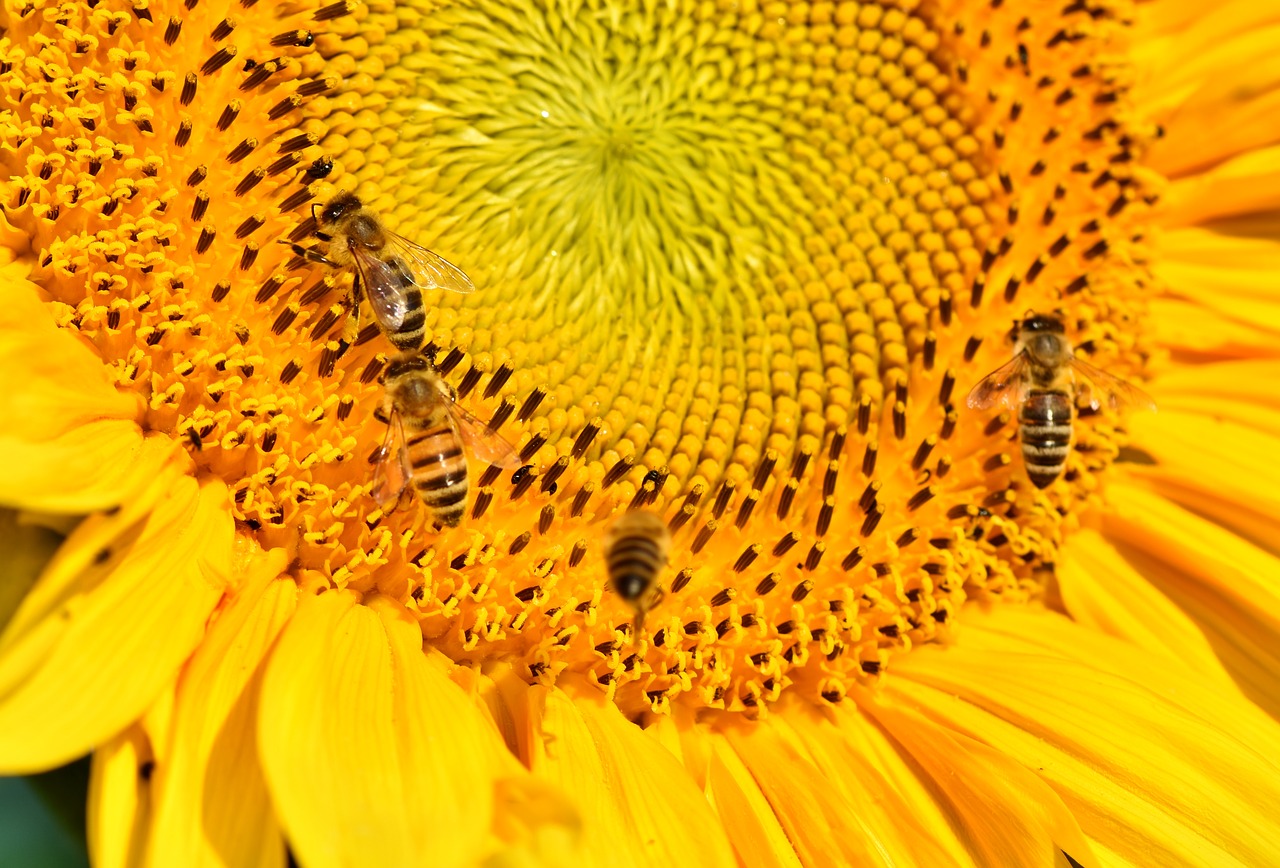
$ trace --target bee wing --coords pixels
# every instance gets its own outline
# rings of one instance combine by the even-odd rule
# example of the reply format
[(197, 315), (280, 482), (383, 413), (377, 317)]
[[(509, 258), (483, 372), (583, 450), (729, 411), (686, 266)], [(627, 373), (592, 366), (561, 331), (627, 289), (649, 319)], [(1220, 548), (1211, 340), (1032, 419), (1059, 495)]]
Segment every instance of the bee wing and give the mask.
[(388, 421), (388, 429), (383, 445), (378, 452), (371, 494), (380, 507), (386, 507), (388, 503), (398, 502), (408, 485), (410, 478), (410, 469), (402, 422), (398, 414), (393, 412)]
[(1011, 360), (982, 379), (968, 394), (966, 402), (969, 408), (979, 410), (987, 409), (997, 404), (1010, 408), (1016, 407), (1021, 401), (1025, 385), (1025, 376), (1027, 364), (1025, 353), (1020, 352)]
[(351, 250), (361, 285), (360, 291), (369, 302), (370, 307), (379, 325), (384, 332), (397, 333), (409, 314), (409, 302), (405, 290), (412, 282), (410, 274), (398, 259), (383, 261), (364, 248), (356, 244)]
[(438, 289), (461, 293), (469, 293), (475, 290), (473, 282), (463, 271), (439, 255), (394, 233), (389, 233), (385, 249), (389, 255), (386, 259), (397, 258), (403, 262), (413, 284), (422, 289)]
[(457, 434), (470, 454), (482, 461), (494, 466), (505, 469), (520, 466), (521, 461), (514, 447), (503, 437), (493, 430), (484, 422), (460, 406), (452, 396), (448, 394), (442, 381), (440, 381), (440, 388), (445, 397), (449, 411), (449, 417)]
[(1096, 410), (1100, 408), (1104, 400), (1111, 409), (1115, 410), (1125, 407), (1155, 411), (1156, 405), (1153, 399), (1141, 389), (1122, 379), (1083, 361), (1078, 357), (1073, 357), (1071, 364), (1074, 373), (1086, 382), (1089, 388), (1089, 405)]

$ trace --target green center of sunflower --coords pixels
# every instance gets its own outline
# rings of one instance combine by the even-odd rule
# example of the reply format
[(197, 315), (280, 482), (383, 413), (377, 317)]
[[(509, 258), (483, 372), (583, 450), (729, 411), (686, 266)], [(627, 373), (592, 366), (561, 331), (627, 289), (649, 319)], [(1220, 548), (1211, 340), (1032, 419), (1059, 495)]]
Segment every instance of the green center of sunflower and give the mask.
[[(10, 63), (6, 86), (27, 87), (27, 75), (58, 83), (70, 103), (15, 126), (23, 184), (10, 198), (12, 220), (30, 234), (61, 322), (88, 335), (126, 387), (147, 394), (146, 426), (185, 438), (197, 471), (227, 480), (241, 531), (291, 551), (300, 580), (395, 598), (419, 613), (425, 637), (459, 661), (509, 663), (531, 681), (584, 671), (630, 710), (680, 703), (752, 711), (790, 687), (837, 702), (851, 679), (873, 678), (894, 649), (937, 638), (968, 595), (1034, 595), (1064, 521), (1088, 503), (1116, 432), (1082, 419), (1064, 483), (1041, 494), (1022, 475), (1010, 413), (982, 417), (959, 409), (966, 389), (1009, 357), (1008, 320), (1029, 308), (1067, 310), (1070, 335), (1107, 357), (1134, 349), (1120, 327), (1132, 303), (1136, 181), (1127, 168), (1136, 137), (1113, 117), (1113, 73), (1100, 64), (1112, 26), (1071, 9), (1035, 22), (1000, 8), (969, 10), (942, 28), (941, 14), (867, 4), (514, 5), (484, 1), (444, 8), (331, 6), (281, 19), (253, 5), (231, 27), (198, 5), (178, 25), (94, 12), (77, 21), (23, 21), (36, 63)], [(369, 461), (386, 428), (373, 419), (390, 346), (369, 326), (352, 348), (340, 342), (346, 275), (289, 269), (281, 238), (303, 239), (308, 205), (349, 188), (400, 232), (467, 269), (481, 290), (467, 297), (427, 293), (429, 342), (465, 407), (512, 441), (529, 467), (513, 476), (474, 463), (465, 525), (438, 533), (419, 506), (389, 514), (372, 502)], [(605, 529), (627, 508), (657, 512), (674, 534), (665, 598), (635, 631), (629, 606), (605, 588)], [(301, 170), (322, 153), (336, 158), (334, 174), (316, 183)], [(83, 43), (88, 32), (104, 60), (53, 50)], [(89, 230), (67, 219), (84, 210)]]
[(876, 402), (924, 344), (929, 312), (979, 258), (973, 234), (986, 223), (978, 204), (991, 195), (968, 160), (979, 145), (941, 104), (951, 84), (935, 61), (938, 38), (921, 19), (895, 9), (826, 6), (772, 13), (698, 3), (657, 9), (527, 7), (507, 14), (500, 3), (451, 6), (422, 17), (428, 44), (402, 62), (416, 73), (415, 94), (405, 100), (406, 125), (390, 152), (407, 168), (375, 182), (389, 199), (422, 203), (405, 230), (426, 236), (443, 217), (451, 228), (444, 241), (484, 279), (472, 313), (438, 315), (436, 337), (448, 343), (458, 322), (468, 328), (502, 301), (509, 305), (513, 363), (524, 369), (564, 364), (571, 372), (568, 403), (601, 407), (607, 432), (641, 454), (656, 442), (655, 461), (714, 487), (724, 474), (741, 483), (770, 447), (789, 457), (800, 438), (811, 447), (850, 417), (863, 395)]

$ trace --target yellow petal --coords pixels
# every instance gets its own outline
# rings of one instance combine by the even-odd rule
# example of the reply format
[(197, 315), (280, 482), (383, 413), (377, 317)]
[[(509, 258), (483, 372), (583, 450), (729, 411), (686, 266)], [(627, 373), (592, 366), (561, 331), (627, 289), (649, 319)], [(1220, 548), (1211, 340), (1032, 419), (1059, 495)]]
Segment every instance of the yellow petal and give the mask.
[(962, 734), (992, 746), (1042, 779), (1059, 794), (1086, 834), (1120, 856), (1140, 865), (1270, 865), (1279, 828), (1271, 806), (1280, 802), (1280, 727), (1251, 704), (1161, 657), (1080, 626), (1059, 615), (1020, 606), (997, 606), (985, 615), (973, 605), (963, 612), (965, 629), (954, 648), (922, 647), (903, 657), (885, 686), (883, 702), (909, 705)]
[[(1228, 0), (1215, 6), (1213, 15), (1204, 15), (1205, 7), (1201, 0), (1164, 0), (1159, 3), (1143, 4), (1135, 9), (1135, 53), (1141, 60), (1141, 67), (1150, 70), (1154, 79), (1176, 71), (1187, 55), (1194, 55), (1206, 45), (1211, 45), (1227, 37), (1280, 20), (1280, 8), (1247, 0)], [(1173, 39), (1180, 40), (1178, 45), (1169, 44)]]
[(92, 758), (87, 811), (87, 841), (91, 864), (97, 868), (130, 868), (143, 864), (146, 830), (150, 815), (150, 776), (151, 760), (147, 737), (141, 726), (134, 725), (97, 747)]
[[(91, 516), (70, 536), (18, 610), (0, 640), (0, 766), (10, 773), (49, 768), (81, 755), (118, 732), (139, 715), (173, 679), (204, 633), (205, 623), (228, 581), (233, 529), (225, 486), (221, 482), (199, 486), (190, 478), (170, 474), (156, 479), (148, 494), (113, 515)], [(155, 503), (143, 517), (137, 513)]]
[(833, 742), (837, 759), (843, 756), (842, 778), (857, 776), (857, 783), (870, 801), (884, 799), (882, 810), (894, 824), (877, 832), (884, 841), (899, 841), (897, 851), (913, 855), (901, 860), (901, 864), (947, 864), (956, 866), (974, 864), (974, 855), (960, 838), (949, 813), (937, 798), (930, 782), (919, 774), (917, 766), (888, 733), (850, 701), (826, 711), (838, 736)]
[[(854, 711), (835, 724), (833, 711), (823, 712), (797, 701), (757, 723), (740, 722), (723, 728), (726, 750), (716, 753), (721, 764), (713, 791), (718, 807), (727, 796), (730, 804), (745, 799), (755, 800), (749, 782), (738, 773), (731, 782), (738, 793), (723, 788), (729, 783), (721, 772), (733, 770), (735, 760), (750, 774), (770, 815), (763, 818), (767, 825), (775, 814), (803, 865), (827, 865), (838, 855), (842, 864), (941, 865), (973, 864), (967, 848), (955, 837), (933, 794), (918, 784), (906, 761), (889, 746), (886, 755), (853, 743), (858, 739), (848, 728), (876, 729)], [(736, 843), (753, 816), (727, 812), (725, 823)], [(882, 770), (882, 763), (897, 765), (898, 780), (911, 779), (903, 789)]]
[(496, 785), (519, 771), (498, 737), (463, 692), (421, 652), (421, 634), (399, 606), (380, 607), (381, 616), (343, 591), (302, 598), (296, 615), (283, 632), (266, 670), (258, 723), (260, 748), (267, 781), (291, 845), (306, 866), (428, 864), (436, 866), (471, 864), (487, 848)]
[(135, 393), (117, 391), (101, 358), (74, 330), (59, 327), (52, 318), (47, 305), (39, 300), (37, 287), (28, 281), (0, 281), (0, 369), (6, 373), (0, 381), (0, 436), (35, 442), (52, 438), (87, 423), (101, 419), (136, 420), (143, 407)]
[(857, 818), (851, 809), (830, 790), (812, 786), (806, 775), (812, 764), (805, 761), (801, 751), (782, 737), (771, 717), (763, 721), (725, 728), (724, 737), (755, 779), (789, 838), (801, 863), (807, 866), (822, 865), (824, 859), (841, 864), (866, 864), (872, 857), (864, 836), (858, 833)]
[(1149, 306), (1151, 335), (1156, 344), (1171, 350), (1182, 359), (1212, 361), (1232, 359), (1280, 358), (1280, 344), (1265, 323), (1258, 324), (1239, 321), (1229, 314), (1219, 313), (1196, 302), (1166, 296), (1152, 299)]
[(576, 868), (583, 864), (581, 845), (583, 832), (581, 816), (570, 798), (552, 785), (529, 774), (522, 774), (500, 779), (495, 790), (493, 837), (495, 849), (484, 860), (484, 868)]
[(709, 784), (717, 811), (742, 863), (756, 865), (762, 868), (797, 868), (803, 864), (769, 801), (742, 761), (728, 744), (717, 738), (714, 744), (709, 771)]
[(1084, 530), (1072, 536), (1063, 550), (1057, 569), (1059, 592), (1068, 612), (1076, 622), (1112, 636), (1122, 638), (1152, 653), (1162, 654), (1196, 669), (1207, 677), (1232, 685), (1231, 681), (1206, 638), (1190, 617), (1152, 585), (1147, 574), (1134, 568), (1100, 533)]
[(1173, 181), (1167, 185), (1159, 206), (1159, 220), (1162, 225), (1183, 227), (1207, 222), (1216, 218), (1270, 210), (1280, 203), (1280, 146), (1272, 146), (1242, 153), (1217, 165)]
[(1273, 387), (1280, 379), (1280, 360), (1260, 359), (1197, 365), (1182, 365), (1161, 373), (1149, 387), (1162, 410), (1195, 413), (1232, 422), (1280, 438), (1280, 390)]
[[(406, 722), (396, 729), (406, 780), (406, 800), (426, 806), (431, 819), (414, 826), (415, 833), (446, 839), (469, 821), (488, 822), (487, 858), (499, 861), (530, 857), (558, 843), (564, 855), (573, 860), (580, 820), (563, 796), (536, 779), (510, 754), (488, 715), (446, 674), (455, 665), (438, 651), (424, 652), (421, 628), (413, 616), (398, 602), (383, 597), (372, 601), (389, 638), (396, 675), (397, 718)], [(417, 846), (432, 865), (448, 865), (451, 858), (466, 863), (465, 848), (445, 840)], [(496, 817), (499, 805), (508, 815)]]
[(1129, 420), (1133, 443), (1155, 459), (1155, 464), (1130, 466), (1129, 473), (1168, 498), (1235, 530), (1265, 548), (1280, 552), (1280, 465), (1267, 458), (1280, 453), (1280, 437), (1247, 425), (1208, 416), (1200, 412), (1172, 409), (1156, 414), (1142, 414)]
[(1153, 143), (1144, 161), (1164, 175), (1178, 177), (1238, 154), (1274, 143), (1280, 136), (1274, 117), (1280, 105), (1280, 59), (1273, 50), (1280, 36), (1280, 28), (1273, 25), (1251, 28), (1219, 40), (1193, 55), (1184, 54), (1177, 67), (1164, 76), (1151, 76), (1138, 94), (1150, 116), (1162, 124), (1166, 134)]
[(0, 478), (0, 503), (38, 511), (86, 513), (120, 504), (135, 489), (150, 480), (176, 450), (170, 437), (146, 437), (135, 421), (143, 410), (138, 395), (117, 390), (100, 356), (70, 329), (58, 327), (33, 284), (26, 280), (0, 281), (0, 370), (7, 372), (0, 380), (0, 454), (5, 455), (6, 471)]
[(489, 667), (482, 673), (472, 670), (457, 670), (452, 676), (456, 682), (463, 678), (471, 683), (463, 688), (473, 694), (476, 701), (484, 704), (487, 716), (513, 755), (522, 758), (528, 758), (527, 740), (529, 735), (528, 710), (528, 684), (518, 677), (508, 662), (498, 662)]
[(1280, 300), (1274, 290), (1274, 275), (1280, 267), (1280, 243), (1273, 239), (1242, 236), (1199, 228), (1185, 228), (1159, 234), (1157, 244), (1158, 258), (1153, 267), (1156, 275), (1168, 286), (1168, 296), (1188, 301), (1224, 319), (1254, 328), (1273, 336), (1280, 336)]
[(861, 708), (877, 721), (930, 778), (939, 797), (954, 816), (980, 865), (1053, 866), (1062, 850), (1085, 864), (1093, 864), (1090, 850), (1075, 818), (1059, 796), (1036, 775), (1009, 757), (999, 745), (992, 747), (978, 740), (947, 729), (887, 697), (881, 700), (862, 688), (853, 693)]
[(666, 865), (731, 866), (737, 864), (725, 833), (705, 797), (670, 752), (621, 715), (617, 708), (582, 688), (581, 698), (572, 699), (564, 690), (536, 686), (530, 689), (531, 712), (530, 765), (534, 773), (552, 782), (571, 795), (584, 816), (584, 865)]
[(1119, 551), (1195, 621), (1246, 695), (1273, 714), (1280, 717), (1280, 560), (1207, 519), (1176, 506), (1159, 496), (1132, 486), (1113, 485), (1108, 492), (1112, 513), (1106, 522), (1107, 535), (1116, 542)]
[(7, 625), (15, 612), (62, 541), (61, 536), (43, 527), (22, 523), (17, 511), (0, 509), (0, 552), (4, 553), (0, 561), (0, 632)]
[(128, 500), (131, 493), (153, 480), (178, 452), (174, 441), (164, 435), (145, 436), (134, 423), (120, 420), (99, 420), (81, 425), (51, 439), (34, 442), (0, 435), (0, 454), (5, 455), (6, 471), (0, 478), (0, 503), (38, 512), (85, 514), (113, 507)]
[(284, 843), (271, 806), (257, 756), (256, 731), (259, 691), (266, 654), (296, 605), (297, 585), (289, 578), (277, 578), (286, 560), (282, 550), (254, 558), (241, 590), (229, 599), (179, 680), (170, 749), (154, 775), (154, 817), (148, 849), (150, 863), (159, 866), (268, 866), (284, 864)]

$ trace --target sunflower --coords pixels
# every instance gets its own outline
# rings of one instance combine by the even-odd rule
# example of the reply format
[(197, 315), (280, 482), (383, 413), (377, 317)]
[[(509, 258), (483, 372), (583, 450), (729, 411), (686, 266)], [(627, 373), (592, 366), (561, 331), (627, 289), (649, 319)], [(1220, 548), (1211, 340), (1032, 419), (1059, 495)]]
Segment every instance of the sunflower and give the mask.
[[(1232, 3), (1209, 16), (1187, 2), (683, 3), (393, 3), (21, 2), (6, 4), (0, 59), (4, 241), (0, 270), (0, 492), (9, 571), (0, 600), (0, 771), (30, 774), (92, 752), (88, 845), (96, 865), (694, 864), (699, 865), (1258, 865), (1272, 862), (1280, 791), (1280, 589), (1277, 585), (1280, 315), (1275, 296), (1280, 19), (1265, 4)], [(478, 292), (428, 295), (425, 349), (467, 410), (513, 445), (520, 469), (473, 464), (465, 522), (440, 529), (420, 505), (395, 511), (372, 498), (389, 343), (353, 307), (349, 274), (303, 261), (288, 246), (315, 241), (313, 207), (350, 191), (399, 233), (463, 266)], [(1153, 394), (1158, 415), (1078, 404), (1073, 447), (1060, 478), (1041, 491), (1026, 480), (1013, 411), (970, 411), (965, 392), (1012, 356), (1008, 325), (1030, 311), (1054, 313), (1081, 357)], [(661, 597), (642, 617), (606, 581), (607, 529), (633, 509), (660, 515), (673, 539)]]

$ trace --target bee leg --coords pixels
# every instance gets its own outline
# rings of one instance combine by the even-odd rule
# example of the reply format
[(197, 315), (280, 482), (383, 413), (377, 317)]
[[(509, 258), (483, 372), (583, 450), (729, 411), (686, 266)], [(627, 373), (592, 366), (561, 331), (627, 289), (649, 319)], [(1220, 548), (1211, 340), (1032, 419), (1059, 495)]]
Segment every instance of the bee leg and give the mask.
[(655, 590), (648, 605), (649, 608), (656, 608), (665, 598), (666, 592), (664, 588), (658, 586)]
[(406, 509), (411, 505), (412, 501), (415, 496), (411, 484), (407, 484), (401, 491), (395, 506), (395, 510)]
[(359, 335), (359, 307), (357, 305), (352, 307), (342, 330), (340, 342), (349, 345), (354, 345)]
[(360, 329), (360, 303), (363, 295), (360, 286), (360, 276), (358, 271), (353, 271), (353, 278), (352, 287), (348, 297), (348, 316), (343, 328), (341, 340), (346, 344), (355, 345)]
[(643, 627), (648, 612), (657, 606), (665, 597), (665, 589), (661, 587), (655, 587), (647, 594), (643, 604), (636, 608), (633, 622), (632, 641), (638, 638), (639, 632)]
[(331, 267), (338, 267), (337, 264), (330, 260), (319, 250), (315, 248), (306, 248), (296, 243), (289, 243), (288, 245), (293, 252), (298, 256), (308, 261), (327, 265)]

